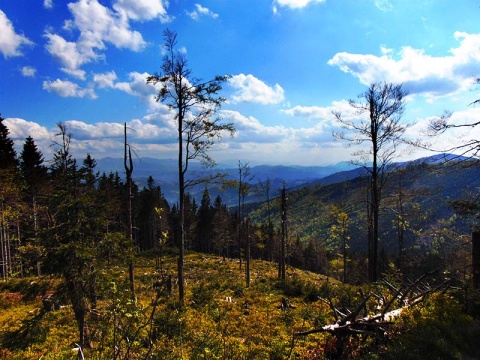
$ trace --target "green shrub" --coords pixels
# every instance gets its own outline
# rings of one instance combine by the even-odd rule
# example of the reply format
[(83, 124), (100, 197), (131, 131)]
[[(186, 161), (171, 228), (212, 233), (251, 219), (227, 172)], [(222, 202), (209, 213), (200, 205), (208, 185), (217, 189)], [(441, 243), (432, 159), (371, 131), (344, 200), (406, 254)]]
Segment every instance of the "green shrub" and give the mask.
[(388, 358), (393, 360), (398, 359), (463, 359), (465, 355), (478, 355), (478, 336), (478, 326), (473, 322), (472, 318), (464, 314), (457, 301), (445, 295), (436, 295), (431, 298), (423, 305), (419, 305), (406, 312), (399, 323), (395, 325), (394, 331), (398, 331), (402, 334), (393, 338), (388, 348)]

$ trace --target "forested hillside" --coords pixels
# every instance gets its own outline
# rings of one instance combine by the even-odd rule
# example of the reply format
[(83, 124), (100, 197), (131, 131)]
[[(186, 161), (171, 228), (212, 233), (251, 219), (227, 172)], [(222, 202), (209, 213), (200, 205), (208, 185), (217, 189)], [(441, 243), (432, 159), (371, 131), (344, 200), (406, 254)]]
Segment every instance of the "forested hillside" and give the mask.
[[(480, 183), (480, 169), (478, 163), (463, 159), (454, 161), (433, 163), (428, 158), (392, 168), (389, 174), (389, 185), (383, 189), (384, 200), (381, 209), (381, 227), (380, 247), (384, 259), (383, 268), (392, 262), (398, 265), (400, 251), (403, 251), (404, 266), (413, 271), (412, 276), (439, 264), (436, 256), (447, 256), (442, 261), (449, 263), (452, 259), (447, 257), (448, 253), (454, 256), (456, 248), (465, 242), (475, 224), (475, 216), (457, 216), (454, 205), (456, 201), (473, 199), (477, 196)], [(341, 239), (338, 239), (339, 213), (348, 219), (344, 229), (348, 244), (349, 267), (358, 275), (367, 252), (367, 197), (369, 182), (368, 176), (364, 175), (347, 181), (326, 185), (315, 185), (293, 190), (288, 193), (287, 207), (291, 261), (298, 266), (303, 266), (311, 270), (331, 273), (333, 264), (341, 259)], [(269, 215), (267, 204), (254, 204), (250, 216), (254, 222), (266, 222)], [(281, 218), (278, 197), (270, 206), (270, 215), (277, 229)]]

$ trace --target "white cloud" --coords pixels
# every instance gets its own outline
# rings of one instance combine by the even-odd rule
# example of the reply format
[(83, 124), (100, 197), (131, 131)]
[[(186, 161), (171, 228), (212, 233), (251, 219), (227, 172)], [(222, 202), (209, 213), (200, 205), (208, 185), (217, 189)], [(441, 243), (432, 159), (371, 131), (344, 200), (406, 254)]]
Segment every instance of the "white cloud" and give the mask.
[[(139, 144), (156, 144), (177, 143), (177, 136), (174, 122), (151, 121), (151, 115), (150, 118), (137, 119), (133, 119), (127, 122), (128, 134), (130, 141)], [(114, 123), (100, 122), (93, 124), (88, 124), (82, 121), (74, 120), (70, 120), (65, 122), (69, 129), (72, 133), (75, 140), (86, 141), (101, 140), (108, 139), (112, 141), (116, 140), (118, 143), (123, 142), (124, 130), (124, 123)]]
[(47, 38), (46, 50), (60, 61), (64, 65), (63, 70), (71, 71), (75, 71), (84, 64), (98, 59), (101, 55), (95, 54), (93, 47), (83, 47), (80, 43), (70, 42), (58, 35), (47, 32), (44, 36)]
[(32, 136), (34, 138), (35, 142), (43, 140), (49, 140), (50, 137), (47, 129), (35, 122), (27, 121), (23, 119), (17, 118), (5, 118), (5, 124), (9, 130), (10, 134), (9, 135), (13, 140), (17, 140), (21, 141), (25, 140), (28, 136)]
[[(210, 153), (214, 159), (218, 161), (235, 162), (239, 159), (246, 159), (253, 164), (269, 163), (298, 164), (318, 164), (318, 159), (327, 159), (331, 162), (345, 160), (345, 152), (339, 151), (339, 144), (333, 142), (330, 130), (325, 131), (321, 125), (296, 129), (279, 125), (267, 126), (254, 117), (250, 116), (245, 116), (236, 111), (222, 110), (220, 114), (225, 120), (235, 122), (237, 133), (234, 139), (225, 138), (220, 145), (214, 147)], [(129, 130), (129, 140), (140, 157), (148, 156), (172, 158), (176, 153), (177, 139), (176, 126), (170, 114), (157, 112), (148, 115), (140, 119), (132, 119), (126, 123)], [(100, 158), (108, 156), (121, 157), (123, 146), (123, 123), (109, 123), (105, 122), (89, 123), (78, 120), (68, 120), (64, 122), (73, 134), (72, 151), (76, 157), (84, 157), (88, 152), (95, 158)], [(32, 136), (40, 150), (47, 157), (52, 155), (51, 143), (58, 128), (48, 129), (33, 122), (26, 121), (21, 119), (6, 119), (6, 123), (18, 147), (28, 135)]]
[[(274, 3), (279, 6), (282, 7), (287, 7), (292, 9), (296, 9), (303, 8), (310, 4), (321, 3), (325, 2), (327, 0), (275, 0)], [(274, 4), (274, 9), (276, 9), (276, 7)]]
[(61, 69), (62, 71), (72, 76), (81, 80), (85, 80), (86, 76), (86, 71), (80, 69), (62, 68)]
[[(73, 140), (71, 145), (74, 156), (82, 158), (89, 152), (95, 159), (108, 156), (121, 157), (123, 149), (124, 123), (118, 123), (100, 122), (91, 124), (78, 120), (67, 120), (64, 121), (72, 135)], [(172, 151), (170, 155), (175, 157), (177, 141), (177, 135), (174, 122), (151, 120), (158, 115), (151, 115), (142, 119), (133, 119), (127, 122), (129, 140), (140, 156), (152, 156), (165, 155), (164, 151)], [(16, 118), (6, 118), (5, 123), (10, 132), (10, 136), (15, 142), (16, 148), (20, 149), (26, 137), (32, 136), (40, 151), (44, 154), (46, 158), (53, 155), (52, 143), (59, 128), (54, 127), (49, 129), (34, 122)]]
[(53, 8), (53, 0), (44, 0), (43, 4), (44, 8), (49, 9)]
[(36, 68), (29, 66), (23, 66), (21, 70), (22, 76), (27, 77), (35, 77), (36, 73)]
[(213, 12), (209, 9), (197, 3), (196, 5), (195, 3), (195, 10), (191, 12), (186, 12), (188, 16), (190, 16), (192, 19), (197, 20), (202, 16), (207, 16), (211, 17), (215, 19), (219, 17), (219, 15)]
[(324, 107), (314, 106), (297, 106), (281, 111), (286, 114), (293, 117), (301, 117), (309, 119), (318, 119), (331, 121), (335, 119), (333, 112), (339, 112), (349, 117), (354, 116), (355, 112), (355, 109), (349, 105), (348, 101), (344, 100), (340, 101), (334, 101), (331, 106)]
[(229, 151), (219, 150), (213, 155), (216, 160), (248, 159), (250, 163), (260, 164), (264, 163), (317, 165), (320, 158), (323, 165), (327, 158), (330, 163), (346, 160), (349, 152), (341, 151), (341, 145), (333, 139), (331, 129), (322, 122), (317, 123), (311, 127), (292, 128), (279, 125), (271, 126), (264, 125), (257, 119), (251, 116), (246, 116), (236, 111), (222, 110), (220, 114), (226, 121), (234, 121), (237, 132), (234, 139), (225, 144)]
[(249, 75), (239, 74), (231, 77), (228, 81), (229, 85), (238, 90), (232, 97), (233, 102), (244, 102), (266, 104), (276, 104), (282, 102), (285, 98), (283, 89), (278, 83), (273, 87), (269, 86), (262, 81), (250, 74)]
[(43, 89), (49, 92), (54, 93), (62, 97), (77, 97), (82, 98), (87, 96), (93, 99), (98, 98), (93, 89), (81, 88), (78, 84), (68, 81), (58, 79), (54, 81), (43, 81)]
[(120, 82), (114, 83), (113, 88), (120, 90), (130, 95), (135, 96), (139, 98), (148, 105), (150, 113), (151, 112), (161, 111), (163, 113), (167, 112), (167, 106), (162, 103), (155, 100), (155, 96), (157, 95), (158, 91), (158, 85), (157, 87), (151, 84), (147, 84), (146, 80), (149, 75), (148, 73), (131, 72), (128, 77), (130, 81), (126, 82)]
[(33, 45), (33, 42), (23, 35), (17, 34), (14, 29), (13, 25), (4, 12), (0, 9), (0, 51), (3, 55), (5, 59), (6, 58), (18, 56), (22, 56), (21, 48), (26, 45), (28, 46)]
[(231, 121), (235, 124), (236, 134), (235, 139), (239, 142), (249, 142), (274, 143), (283, 141), (293, 134), (293, 130), (280, 125), (268, 127), (262, 124), (259, 120), (252, 116), (247, 117), (237, 111), (229, 110), (222, 110), (220, 114), (226, 121)]
[(149, 74), (147, 73), (131, 72), (129, 75), (130, 82), (118, 82), (114, 84), (114, 88), (125, 92), (130, 95), (136, 96), (141, 98), (154, 97), (157, 91), (153, 85), (145, 83)]
[(79, 0), (79, 2), (67, 4), (74, 17), (74, 22), (76, 27), (80, 31), (79, 44), (87, 48), (103, 50), (105, 46), (104, 42), (109, 42), (118, 48), (126, 48), (135, 51), (140, 51), (147, 45), (139, 32), (130, 30), (129, 26), (128, 19), (120, 14), (112, 11), (98, 2), (98, 0)]
[[(447, 129), (444, 133), (434, 137), (430, 136), (431, 132), (428, 128), (429, 122), (437, 117), (432, 116), (416, 119), (416, 123), (412, 126), (408, 128), (405, 134), (408, 138), (415, 139), (419, 138), (423, 141), (428, 143), (429, 151), (425, 152), (422, 156), (428, 156), (432, 154), (432, 151), (443, 152), (451, 152), (459, 154), (463, 153), (467, 149), (476, 149), (471, 146), (467, 146), (461, 149), (459, 148), (466, 145), (475, 143), (480, 137), (480, 126), (471, 127), (466, 125), (477, 123), (480, 116), (480, 107), (470, 107), (464, 110), (453, 112), (448, 120), (448, 124), (461, 127)], [(414, 159), (420, 157), (416, 152), (413, 156), (408, 157), (408, 159)], [(466, 156), (472, 155), (471, 151), (464, 154)]]
[(94, 74), (93, 81), (98, 84), (96, 85), (100, 88), (113, 88), (115, 80), (117, 80), (117, 76), (115, 72), (115, 71), (105, 73), (101, 74)]
[(157, 18), (161, 20), (161, 22), (165, 23), (171, 21), (171, 19), (167, 14), (166, 8), (168, 5), (168, 1), (156, 0), (117, 0), (113, 7), (119, 13), (123, 14), (130, 19), (135, 20), (151, 20)]
[(93, 139), (114, 138), (120, 138), (124, 136), (124, 128), (123, 124), (117, 123), (110, 123), (102, 122), (94, 124), (88, 124), (84, 122), (76, 120), (70, 120), (65, 122), (69, 129), (77, 140)]
[(380, 11), (384, 12), (388, 12), (392, 10), (393, 8), (393, 4), (388, 0), (375, 0), (375, 5)]
[(398, 59), (394, 57), (393, 52), (382, 46), (382, 56), (345, 53), (338, 53), (328, 61), (329, 65), (338, 66), (343, 72), (351, 74), (359, 79), (361, 83), (368, 85), (374, 82), (385, 81), (395, 83), (404, 83), (406, 89), (413, 94), (420, 93), (430, 98), (455, 94), (471, 87), (480, 67), (480, 34), (469, 34), (461, 32), (455, 32), (455, 39), (459, 42), (459, 46), (450, 50), (450, 55), (439, 57), (430, 56), (421, 49), (415, 49), (409, 46), (403, 47), (398, 54)]
[(129, 18), (142, 20), (149, 19), (154, 15), (159, 16), (163, 13), (161, 9), (162, 3), (158, 1), (151, 1), (144, 0), (140, 1), (126, 0), (120, 1), (115, 4), (115, 11), (101, 4), (96, 0), (79, 0), (74, 3), (69, 3), (68, 7), (73, 16), (73, 20), (66, 20), (64, 29), (72, 30), (77, 29), (80, 33), (76, 42), (68, 41), (61, 36), (50, 31), (46, 32), (45, 36), (47, 39), (46, 50), (63, 64), (62, 70), (70, 74), (79, 77), (79, 68), (83, 65), (106, 57), (103, 52), (108, 42), (118, 48), (128, 49), (134, 51), (141, 51), (147, 44), (139, 31), (130, 30)]

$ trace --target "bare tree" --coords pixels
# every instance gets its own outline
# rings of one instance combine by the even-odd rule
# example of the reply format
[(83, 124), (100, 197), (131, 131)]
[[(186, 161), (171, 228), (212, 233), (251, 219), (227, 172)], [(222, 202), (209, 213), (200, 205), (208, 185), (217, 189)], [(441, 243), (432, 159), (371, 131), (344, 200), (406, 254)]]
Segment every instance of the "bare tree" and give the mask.
[(369, 114), (368, 120), (363, 119), (359, 121), (344, 118), (340, 112), (333, 113), (343, 128), (354, 134), (349, 136), (344, 133), (333, 134), (338, 138), (347, 141), (354, 145), (370, 144), (353, 153), (356, 158), (353, 162), (364, 166), (370, 176), (369, 216), (369, 240), (369, 277), (371, 281), (376, 281), (378, 277), (378, 260), (379, 224), (379, 213), (383, 186), (387, 181), (387, 167), (397, 153), (398, 147), (408, 125), (401, 122), (405, 108), (404, 99), (408, 93), (399, 85), (384, 83), (374, 83), (363, 93), (358, 96), (359, 100), (350, 100), (349, 104), (356, 110), (357, 115)]
[(281, 232), (282, 236), (281, 241), (281, 247), (279, 263), (279, 278), (284, 282), (286, 279), (286, 254), (287, 232), (287, 210), (286, 199), (287, 201), (286, 192), (286, 185), (284, 181), (281, 192)]
[[(442, 115), (434, 118), (430, 121), (428, 128), (428, 135), (433, 136), (437, 136), (446, 133), (455, 129), (460, 131), (464, 130), (468, 132), (476, 127), (480, 126), (480, 120), (475, 120), (471, 121), (465, 120), (465, 122), (460, 124), (454, 123), (451, 122), (453, 113), (446, 110)], [(478, 159), (480, 158), (480, 140), (470, 136), (465, 133), (462, 139), (460, 139), (453, 144), (444, 148), (434, 150), (430, 144), (420, 144), (420, 145), (433, 151), (447, 153), (453, 153), (458, 155), (455, 158), (463, 156), (467, 156)], [(471, 105), (476, 105), (480, 104), (480, 99), (472, 103)], [(480, 78), (478, 82), (480, 83)]]
[(198, 159), (205, 167), (211, 167), (215, 165), (214, 160), (208, 155), (208, 151), (214, 144), (216, 140), (220, 140), (224, 134), (233, 135), (235, 131), (233, 123), (223, 123), (220, 118), (216, 115), (221, 105), (226, 99), (218, 95), (227, 76), (217, 76), (212, 80), (204, 82), (192, 77), (185, 53), (176, 49), (177, 43), (177, 34), (167, 29), (163, 34), (165, 42), (164, 47), (165, 54), (162, 62), (161, 73), (148, 76), (147, 83), (161, 85), (160, 89), (156, 97), (157, 101), (166, 102), (171, 110), (175, 113), (175, 120), (177, 125), (178, 139), (179, 210), (180, 216), (180, 246), (178, 267), (179, 300), (184, 303), (184, 279), (183, 270), (185, 237), (184, 224), (184, 198), (186, 189), (200, 182), (211, 181), (219, 176), (211, 175), (203, 179), (187, 180), (186, 175), (191, 160)]
[(271, 183), (269, 178), (263, 182), (259, 180), (259, 187), (261, 191), (265, 195), (266, 201), (268, 218), (268, 222), (267, 226), (268, 236), (267, 251), (268, 261), (273, 262), (273, 226), (271, 218), (271, 197), (270, 199)]
[[(245, 230), (245, 223), (244, 221), (246, 213), (245, 202), (245, 197), (249, 194), (250, 190), (250, 182), (252, 181), (253, 177), (250, 172), (249, 162), (243, 163), (240, 161), (238, 161), (238, 165), (239, 177), (238, 182), (231, 182), (229, 183), (238, 185), (238, 236), (239, 258), (240, 270), (242, 267), (242, 255), (243, 246), (246, 245), (245, 241), (244, 234), (248, 234)], [(246, 277), (249, 278), (249, 262), (250, 260), (245, 253), (247, 264), (247, 270)]]
[[(128, 144), (127, 139), (127, 126), (125, 122), (124, 127), (124, 168), (126, 173), (127, 199), (127, 236), (129, 241), (132, 246), (132, 251), (135, 251), (135, 248), (133, 236), (133, 227), (132, 200), (132, 183), (133, 163), (130, 144)], [(134, 268), (134, 256), (135, 255), (131, 254), (129, 260), (129, 271), (130, 289), (133, 297), (135, 300)]]

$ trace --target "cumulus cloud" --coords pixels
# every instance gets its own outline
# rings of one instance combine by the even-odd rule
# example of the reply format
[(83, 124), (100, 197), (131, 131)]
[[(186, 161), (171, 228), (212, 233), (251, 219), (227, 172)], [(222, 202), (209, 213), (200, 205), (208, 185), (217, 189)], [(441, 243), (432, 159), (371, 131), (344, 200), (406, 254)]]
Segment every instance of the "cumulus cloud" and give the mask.
[(161, 22), (168, 22), (172, 19), (168, 16), (166, 8), (168, 4), (168, 1), (156, 0), (117, 0), (113, 7), (117, 12), (123, 14), (130, 19), (135, 20), (151, 20), (157, 18), (161, 20)]
[(117, 82), (113, 84), (113, 88), (124, 92), (128, 94), (139, 98), (143, 102), (147, 104), (150, 112), (155, 112), (168, 113), (168, 107), (162, 103), (155, 100), (155, 96), (157, 95), (158, 91), (158, 85), (157, 87), (151, 84), (147, 84), (146, 80), (149, 75), (148, 73), (131, 72), (128, 76), (129, 81), (121, 82)]
[(324, 107), (316, 106), (296, 106), (289, 109), (282, 110), (283, 113), (292, 117), (301, 117), (309, 119), (317, 119), (328, 120), (330, 121), (335, 119), (333, 112), (339, 112), (349, 117), (354, 116), (355, 112), (355, 109), (349, 105), (348, 101), (343, 100), (341, 101), (334, 101), (331, 106)]
[(53, 8), (53, 0), (44, 0), (43, 4), (44, 8), (49, 9)]
[(88, 97), (92, 99), (98, 98), (93, 89), (86, 88), (82, 88), (77, 84), (70, 81), (62, 80), (58, 79), (54, 81), (43, 81), (43, 89), (49, 92), (54, 93), (62, 97), (77, 97), (81, 98)]
[(81, 66), (90, 62), (105, 58), (103, 51), (108, 43), (118, 48), (127, 49), (138, 52), (145, 48), (147, 44), (140, 32), (131, 30), (129, 20), (150, 20), (157, 17), (161, 18), (166, 16), (165, 8), (160, 0), (152, 1), (145, 0), (139, 1), (135, 0), (120, 0), (115, 3), (113, 10), (101, 4), (96, 0), (78, 0), (77, 2), (69, 3), (68, 7), (74, 18), (65, 22), (64, 29), (80, 31), (77, 41), (69, 41), (61, 36), (50, 31), (44, 33), (47, 40), (46, 49), (51, 55), (59, 60), (62, 65), (62, 70), (70, 74), (80, 74), (78, 71)]
[(10, 134), (9, 135), (11, 139), (21, 141), (25, 140), (28, 136), (32, 136), (35, 141), (39, 140), (48, 140), (50, 137), (48, 130), (43, 126), (39, 125), (38, 123), (18, 118), (5, 118), (5, 124), (9, 130)]
[[(127, 122), (129, 137), (129, 141), (139, 144), (168, 144), (177, 142), (177, 136), (174, 122), (154, 121), (150, 119), (144, 118), (142, 119), (133, 119)], [(116, 141), (123, 144), (124, 128), (124, 123), (115, 123), (101, 122), (90, 124), (77, 120), (70, 120), (65, 122), (72, 134), (75, 140), (84, 142), (88, 140), (91, 144), (95, 141), (105, 140)]]
[(4, 58), (14, 57), (18, 56), (22, 56), (21, 48), (24, 46), (28, 46), (33, 45), (33, 42), (23, 35), (18, 34), (16, 33), (12, 23), (8, 18), (4, 12), (0, 9), (0, 52), (3, 54)]
[(25, 66), (21, 68), (21, 72), (22, 76), (27, 77), (35, 77), (36, 73), (36, 68), (28, 66)]
[[(116, 123), (100, 122), (91, 124), (78, 120), (68, 120), (64, 122), (72, 134), (71, 148), (75, 157), (84, 157), (88, 153), (97, 158), (109, 156), (118, 157), (122, 156), (123, 147), (124, 123)], [(132, 119), (126, 123), (129, 130), (129, 140), (141, 156), (150, 156), (163, 154), (167, 151), (171, 152), (171, 156), (175, 155), (177, 141), (175, 127), (165, 122), (163, 126), (152, 122), (151, 119), (145, 118), (141, 119)], [(15, 143), (18, 152), (27, 136), (32, 136), (39, 149), (47, 158), (53, 155), (54, 149), (51, 145), (59, 129), (55, 127), (48, 129), (34, 122), (18, 118), (5, 118), (5, 124), (10, 132), (10, 136)]]
[(156, 90), (154, 86), (146, 83), (146, 80), (149, 75), (148, 73), (131, 72), (128, 76), (130, 80), (129, 82), (118, 82), (113, 84), (113, 88), (121, 90), (127, 93), (127, 94), (143, 98), (156, 95)]
[(243, 142), (252, 142), (271, 143), (280, 142), (292, 135), (291, 130), (281, 125), (273, 126), (264, 126), (259, 120), (252, 116), (245, 116), (238, 111), (228, 110), (222, 110), (221, 115), (226, 121), (230, 121), (234, 123), (237, 132), (235, 137), (236, 141)]
[(234, 102), (244, 102), (266, 104), (276, 104), (281, 102), (285, 99), (284, 94), (284, 90), (278, 83), (273, 87), (271, 87), (266, 84), (252, 75), (239, 74), (231, 77), (228, 81), (230, 86), (237, 90), (236, 94), (231, 97)]
[[(332, 161), (336, 161), (339, 155), (338, 144), (332, 142), (331, 131), (325, 131), (321, 125), (317, 124), (311, 127), (295, 128), (278, 125), (270, 126), (263, 124), (253, 116), (246, 116), (236, 111), (228, 110), (222, 110), (219, 115), (226, 121), (234, 121), (238, 133), (233, 140), (226, 139), (212, 149), (211, 154), (216, 161), (238, 159), (247, 159), (252, 163), (264, 163), (265, 159), (270, 157), (269, 162), (275, 163), (275, 159), (284, 164), (299, 164), (299, 154), (304, 158), (301, 162), (315, 164), (318, 159), (328, 157)], [(174, 157), (176, 153), (177, 137), (175, 123), (170, 115), (159, 112), (149, 114), (142, 118), (127, 121), (129, 140), (141, 157), (148, 156)], [(68, 120), (64, 122), (73, 136), (72, 151), (76, 157), (82, 157), (89, 153), (96, 158), (110, 156), (117, 157), (121, 156), (123, 145), (123, 123), (115, 123), (105, 122), (89, 123), (79, 120)], [(39, 148), (46, 157), (51, 156), (53, 150), (50, 146), (58, 130), (57, 128), (48, 129), (35, 123), (20, 119), (7, 119), (6, 123), (18, 147), (28, 135), (32, 135)]]
[(458, 47), (450, 50), (450, 55), (439, 57), (429, 56), (423, 49), (416, 49), (409, 46), (403, 47), (398, 53), (396, 59), (394, 52), (382, 47), (382, 56), (367, 54), (353, 54), (345, 52), (338, 53), (328, 61), (328, 65), (337, 66), (344, 72), (351, 74), (359, 79), (361, 83), (368, 85), (374, 82), (385, 81), (395, 83), (404, 83), (405, 87), (412, 94), (423, 94), (430, 98), (454, 94), (467, 89), (472, 86), (473, 78), (477, 75), (480, 64), (480, 53), (478, 49), (480, 45), (480, 34), (469, 34), (462, 32), (455, 32), (454, 37), (460, 43)]
[(62, 70), (68, 73), (71, 73), (75, 71), (84, 64), (96, 60), (102, 56), (94, 52), (94, 47), (84, 46), (81, 43), (71, 42), (56, 34), (46, 32), (44, 36), (47, 40), (46, 48), (49, 53), (60, 61), (63, 66)]
[(124, 125), (119, 123), (112, 123), (102, 122), (94, 124), (88, 124), (84, 122), (76, 120), (70, 120), (65, 122), (69, 129), (77, 140), (95, 139), (112, 138), (122, 138), (124, 135)]
[(197, 20), (202, 16), (206, 16), (211, 17), (215, 19), (219, 17), (219, 15), (213, 12), (209, 9), (197, 3), (196, 5), (195, 3), (195, 8), (196, 9), (191, 12), (186, 12), (188, 16), (190, 16), (192, 19)]
[(292, 9), (296, 9), (303, 8), (310, 4), (321, 3), (325, 2), (327, 0), (275, 0), (274, 3), (274, 8), (276, 8), (276, 6), (283, 7), (287, 7)]
[(100, 89), (107, 88), (112, 88), (114, 87), (114, 83), (117, 79), (117, 75), (116, 75), (115, 71), (105, 73), (101, 74), (94, 74), (93, 80), (97, 85)]
[(220, 151), (215, 154), (215, 159), (226, 160), (247, 158), (251, 163), (265, 163), (267, 158), (269, 163), (296, 164), (300, 163), (313, 165), (318, 164), (318, 159), (328, 159), (333, 162), (345, 160), (345, 152), (338, 151), (339, 145), (332, 137), (331, 129), (321, 121), (309, 127), (288, 127), (280, 125), (270, 126), (263, 124), (253, 116), (246, 116), (236, 111), (228, 110), (222, 110), (220, 115), (226, 120), (234, 122), (237, 132), (234, 140), (227, 142), (228, 152)]

